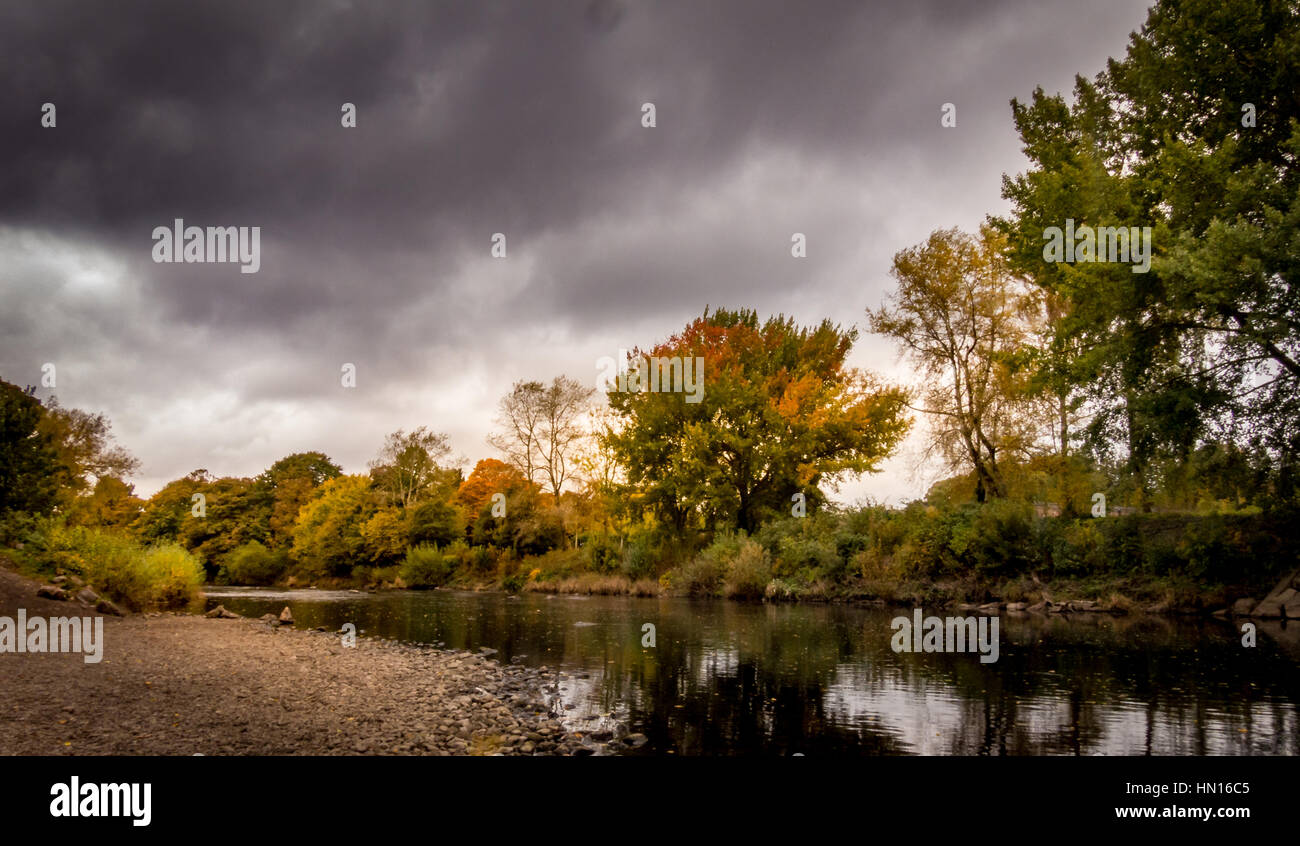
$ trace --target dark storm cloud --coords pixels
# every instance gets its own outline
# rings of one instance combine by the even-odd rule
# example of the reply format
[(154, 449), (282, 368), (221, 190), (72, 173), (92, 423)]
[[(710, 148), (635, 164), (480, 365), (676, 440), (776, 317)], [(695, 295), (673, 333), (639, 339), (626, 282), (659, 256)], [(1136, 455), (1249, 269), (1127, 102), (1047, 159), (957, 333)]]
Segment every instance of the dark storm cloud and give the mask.
[[(74, 295), (57, 277), (68, 264), (23, 259), (1, 271), (6, 307), (0, 365), (29, 371), (36, 357), (62, 355), (109, 374), (152, 372), (151, 379), (85, 379), (98, 403), (228, 395), (255, 403), (309, 403), (337, 381), (339, 362), (364, 360), (374, 409), (405, 412), (401, 392), (436, 381), (489, 406), (514, 376), (538, 366), (589, 368), (591, 345), (653, 343), (711, 304), (749, 305), (853, 323), (882, 294), (890, 254), (943, 225), (972, 225), (997, 202), (998, 178), (1018, 165), (1007, 100), (1034, 87), (1067, 88), (1074, 72), (1095, 72), (1145, 17), (1137, 0), (1091, 3), (1085, 16), (1070, 2), (630, 2), (626, 0), (437, 3), (305, 2), (6, 3), (0, 13), (0, 228), (44, 234), (63, 250), (110, 258), (117, 274)], [(242, 275), (234, 265), (153, 264), (150, 231), (179, 217), (191, 225), (261, 226), (262, 270)], [(506, 232), (511, 256), (503, 263), (487, 257), (491, 233)], [(801, 263), (789, 259), (790, 235), (806, 232), (811, 256)], [(939, 129), (939, 106), (958, 103), (959, 129)], [(38, 110), (48, 100), (58, 107), (58, 129), (41, 129)], [(299, 414), (296, 424), (329, 432), (318, 410)], [(340, 127), (342, 103), (356, 103), (358, 127)], [(658, 106), (656, 129), (639, 125), (644, 101)], [(525, 344), (562, 336), (569, 346), (532, 350)], [(253, 436), (231, 429), (230, 455)], [(483, 453), (479, 431), (460, 448)]]

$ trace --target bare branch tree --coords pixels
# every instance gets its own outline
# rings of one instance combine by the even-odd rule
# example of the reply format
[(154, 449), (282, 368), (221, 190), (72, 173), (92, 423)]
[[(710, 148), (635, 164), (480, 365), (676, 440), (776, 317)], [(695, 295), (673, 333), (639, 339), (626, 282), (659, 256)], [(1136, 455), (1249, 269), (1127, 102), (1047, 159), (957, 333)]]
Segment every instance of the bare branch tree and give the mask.
[(542, 416), (542, 399), (546, 389), (541, 382), (521, 380), (515, 383), (509, 393), (501, 399), (497, 421), (503, 431), (488, 437), (488, 443), (502, 452), (508, 462), (522, 473), (529, 482), (534, 482), (536, 473), (540, 468), (537, 458), (536, 439)]
[(425, 498), (445, 473), (442, 464), (451, 453), (446, 434), (428, 431), (425, 426), (408, 433), (400, 429), (388, 435), (378, 458), (369, 464), (372, 477), (388, 495), (391, 501), (409, 507)]

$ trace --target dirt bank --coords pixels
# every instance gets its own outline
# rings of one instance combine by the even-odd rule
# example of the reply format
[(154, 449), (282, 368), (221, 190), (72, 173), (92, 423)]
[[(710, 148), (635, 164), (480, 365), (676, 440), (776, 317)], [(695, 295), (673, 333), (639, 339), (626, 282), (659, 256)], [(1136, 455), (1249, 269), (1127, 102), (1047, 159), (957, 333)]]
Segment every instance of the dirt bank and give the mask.
[[(272, 627), (262, 622), (169, 614), (104, 618), (103, 661), (87, 664), (81, 654), (0, 653), (0, 755), (133, 755), (452, 754), (597, 754), (616, 750), (567, 733), (546, 711), (544, 686), (556, 684), (555, 674), (501, 664), (483, 657), (358, 638), (356, 647), (345, 647), (337, 635)], [(21, 607), (29, 617), (99, 616), (82, 604), (37, 598), (37, 583), (0, 568), (0, 616), (15, 618)]]

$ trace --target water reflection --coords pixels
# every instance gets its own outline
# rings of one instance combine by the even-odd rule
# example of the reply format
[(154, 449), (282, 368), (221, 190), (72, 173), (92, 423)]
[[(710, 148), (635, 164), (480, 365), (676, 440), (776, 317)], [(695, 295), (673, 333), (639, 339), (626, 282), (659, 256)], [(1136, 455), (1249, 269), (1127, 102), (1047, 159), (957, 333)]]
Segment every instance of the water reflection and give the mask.
[[(672, 599), (487, 594), (449, 591), (370, 593), (212, 589), (208, 601), (254, 617), (290, 605), (299, 627), (355, 625), (366, 635), (470, 649), (493, 648), (497, 659), (558, 668), (569, 673), (557, 692), (574, 722), (611, 715), (650, 737), (649, 754), (968, 755), (1300, 754), (1300, 657), (1264, 635), (1256, 648), (1243, 648), (1237, 631), (1225, 623), (1151, 617), (1003, 615), (999, 661), (981, 665), (977, 654), (895, 653), (889, 647), (891, 610), (818, 605), (770, 605)], [(656, 647), (642, 648), (642, 626), (656, 624)]]

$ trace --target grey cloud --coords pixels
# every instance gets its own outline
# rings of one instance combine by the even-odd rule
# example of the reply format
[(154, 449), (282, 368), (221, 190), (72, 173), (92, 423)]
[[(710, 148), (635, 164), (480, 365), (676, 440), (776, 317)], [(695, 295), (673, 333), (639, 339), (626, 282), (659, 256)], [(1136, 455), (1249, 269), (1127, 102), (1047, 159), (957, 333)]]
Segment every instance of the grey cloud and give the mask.
[[(18, 237), (0, 238), (0, 377), (23, 382), (43, 349), (77, 363), (76, 398), (112, 412), (122, 441), (146, 459), (150, 479), (188, 472), (212, 437), (221, 439), (219, 472), (249, 472), (296, 436), (330, 442), (292, 445), (368, 456), (388, 426), (460, 428), (455, 447), (473, 458), (487, 453), (480, 426), (511, 381), (546, 364), (586, 377), (593, 356), (662, 339), (709, 304), (750, 306), (853, 325), (887, 290), (889, 257), (942, 225), (972, 226), (999, 205), (999, 176), (1021, 162), (1007, 102), (1035, 87), (1068, 88), (1075, 72), (1094, 73), (1146, 16), (1139, 0), (1103, 0), (1082, 13), (1071, 2), (849, 2), (554, 0), (543, 2), (128, 2), (89, 4), (50, 1), (5, 3), (0, 24), (0, 232), (40, 234), (67, 254), (123, 268), (121, 289), (99, 296), (70, 288), (68, 265)], [(153, 264), (149, 232), (178, 217), (193, 225), (262, 226), (262, 270), (241, 275), (234, 265)], [(366, 405), (337, 394), (338, 367), (357, 361)], [(507, 233), (511, 257), (495, 262), (487, 256), (492, 232)], [(789, 236), (808, 234), (809, 259), (789, 258)], [(958, 129), (938, 127), (942, 102), (958, 104)], [(58, 105), (58, 129), (39, 127), (40, 103)], [(658, 127), (639, 126), (643, 101), (658, 105)], [(445, 410), (425, 394), (465, 407), (445, 420), (423, 419)], [(343, 102), (357, 104), (358, 127), (338, 125)], [(529, 346), (548, 336), (567, 338), (561, 349)], [(261, 423), (239, 405), (271, 410)]]

